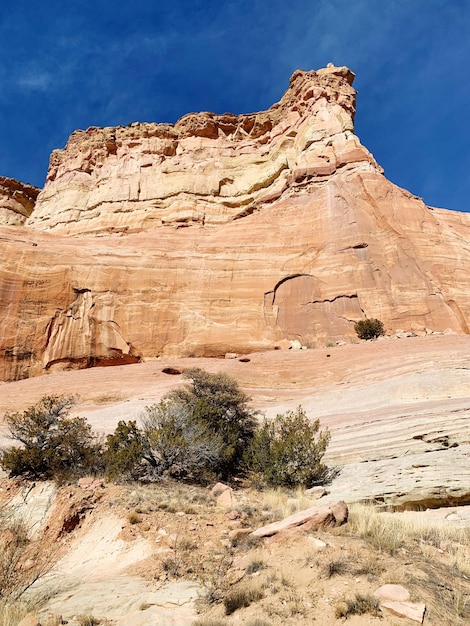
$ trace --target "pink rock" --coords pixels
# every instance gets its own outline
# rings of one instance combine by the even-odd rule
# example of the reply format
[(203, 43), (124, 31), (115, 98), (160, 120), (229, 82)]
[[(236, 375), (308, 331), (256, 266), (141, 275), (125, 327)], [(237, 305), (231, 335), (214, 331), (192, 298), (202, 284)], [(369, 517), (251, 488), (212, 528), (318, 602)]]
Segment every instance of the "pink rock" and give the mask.
[(297, 526), (308, 526), (309, 530), (325, 526), (339, 526), (345, 523), (348, 517), (348, 509), (345, 503), (341, 501), (335, 503), (311, 507), (290, 516), (280, 521), (261, 527), (251, 534), (256, 537), (267, 537)]
[(33, 613), (28, 613), (18, 624), (18, 626), (41, 626), (40, 623), (37, 618)]
[(211, 492), (212, 496), (216, 497), (223, 493), (225, 491), (229, 489), (230, 489), (230, 487), (224, 483), (218, 482), (212, 487)]
[(394, 601), (408, 601), (410, 597), (409, 591), (404, 587), (400, 585), (394, 584), (385, 584), (380, 587), (374, 591), (374, 594), (377, 598)]
[(228, 488), (220, 494), (217, 498), (217, 505), (221, 507), (229, 509), (233, 509), (237, 504), (236, 499), (231, 488)]
[(399, 602), (387, 601), (380, 602), (380, 608), (389, 611), (390, 613), (399, 617), (406, 618), (416, 622), (422, 625), (427, 607), (423, 603)]
[[(422, 201), (388, 181), (374, 158), (353, 133), (356, 98), (351, 70), (333, 67), (312, 71), (295, 71), (281, 100), (266, 111), (244, 115), (202, 113), (186, 115), (175, 124), (136, 123), (126, 127), (91, 128), (72, 133), (64, 149), (52, 153), (45, 187), (36, 198), (37, 190), (8, 179), (0, 179), (0, 224), (21, 223), (30, 212), (19, 237), (15, 226), (1, 226), (2, 258), (0, 269), (0, 380), (16, 380), (64, 369), (129, 364), (162, 356), (245, 354), (285, 345), (285, 341), (297, 336), (300, 346), (355, 340), (354, 321), (379, 314), (390, 336), (400, 327), (408, 337), (415, 321), (432, 332), (467, 334), (470, 317), (470, 273), (461, 269), (470, 266), (470, 248), (461, 245), (470, 238), (470, 214), (428, 208)], [(29, 303), (25, 323), (25, 302)]]

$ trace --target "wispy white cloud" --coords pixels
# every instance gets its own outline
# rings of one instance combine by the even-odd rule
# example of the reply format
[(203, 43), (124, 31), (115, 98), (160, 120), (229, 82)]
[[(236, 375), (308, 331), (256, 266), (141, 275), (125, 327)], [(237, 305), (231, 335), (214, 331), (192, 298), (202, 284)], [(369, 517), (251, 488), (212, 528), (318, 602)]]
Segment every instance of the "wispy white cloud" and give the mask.
[(19, 88), (32, 91), (47, 91), (51, 86), (53, 84), (54, 78), (50, 73), (41, 71), (34, 71), (28, 70), (23, 73), (16, 76), (16, 84)]

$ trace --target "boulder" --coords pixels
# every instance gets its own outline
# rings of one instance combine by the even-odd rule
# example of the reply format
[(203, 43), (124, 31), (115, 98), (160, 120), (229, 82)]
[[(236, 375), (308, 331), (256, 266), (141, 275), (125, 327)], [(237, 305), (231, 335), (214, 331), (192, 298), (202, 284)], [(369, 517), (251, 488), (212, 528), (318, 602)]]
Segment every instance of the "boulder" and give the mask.
[(255, 538), (268, 537), (293, 528), (301, 526), (309, 530), (317, 529), (321, 527), (335, 526), (339, 526), (347, 522), (348, 516), (348, 509), (345, 503), (341, 501), (335, 503), (319, 506), (314, 506), (296, 513), (281, 520), (259, 528), (251, 533)]

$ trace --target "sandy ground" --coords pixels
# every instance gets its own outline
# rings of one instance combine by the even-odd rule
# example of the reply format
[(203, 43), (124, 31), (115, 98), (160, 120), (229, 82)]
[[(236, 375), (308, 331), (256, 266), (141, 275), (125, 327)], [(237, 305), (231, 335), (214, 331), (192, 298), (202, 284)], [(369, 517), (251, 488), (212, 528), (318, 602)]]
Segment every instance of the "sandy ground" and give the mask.
[[(232, 359), (169, 359), (134, 365), (62, 372), (22, 381), (0, 384), (0, 422), (5, 411), (21, 411), (46, 394), (76, 394), (79, 398), (75, 413), (86, 416), (96, 430), (111, 433), (119, 419), (138, 419), (143, 407), (159, 400), (168, 391), (183, 382), (181, 376), (165, 374), (162, 369), (200, 367), (212, 372), (223, 371), (237, 378), (252, 399), (253, 406), (270, 416), (302, 404), (311, 418), (319, 417), (332, 432), (328, 463), (344, 465), (334, 497), (340, 494), (360, 500), (360, 489), (381, 499), (387, 489), (405, 489), (455, 494), (470, 490), (470, 336), (430, 336), (421, 338), (393, 339), (305, 351), (276, 351), (246, 355), (248, 362)], [(194, 600), (199, 590), (189, 581), (167, 581), (149, 585), (149, 578), (134, 570), (154, 544), (159, 524), (171, 531), (171, 525), (186, 518), (162, 518), (163, 513), (149, 514), (146, 533), (122, 535), (133, 532), (124, 515), (112, 509), (109, 514), (88, 516), (74, 535), (70, 548), (54, 569), (55, 580), (67, 584), (50, 605), (50, 609), (69, 615), (89, 613), (111, 616), (117, 625), (191, 624), (195, 614)], [(256, 619), (260, 605), (273, 624), (316, 623), (326, 626), (336, 624), (333, 608), (340, 598), (372, 591), (379, 579), (371, 583), (366, 574), (337, 576), (328, 581), (318, 577), (324, 562), (347, 560), (352, 564), (363, 549), (360, 544), (349, 545), (344, 538), (318, 534), (328, 547), (319, 555), (304, 537), (289, 539), (284, 547), (267, 543), (258, 556), (267, 566), (260, 576), (278, 587), (279, 613), (271, 614), (269, 597), (244, 613), (243, 623)], [(470, 525), (470, 507), (455, 506), (431, 511), (398, 513), (462, 527)], [(224, 513), (209, 512), (204, 532), (214, 536), (199, 539), (198, 546), (207, 541), (220, 541), (229, 526)], [(399, 563), (382, 556), (384, 571), (379, 580), (394, 579), (416, 566), (405, 553)], [(374, 624), (391, 625), (401, 621), (396, 618), (367, 616), (349, 618), (350, 625)], [(295, 612), (300, 589), (305, 615), (284, 617), (283, 606)], [(35, 500), (41, 512), (50, 494), (45, 490)], [(440, 624), (439, 617), (424, 623)], [(283, 580), (288, 578), (290, 586), (283, 587)], [(193, 532), (188, 517), (188, 534)], [(269, 581), (275, 574), (277, 583)], [(220, 605), (215, 614), (220, 618)]]

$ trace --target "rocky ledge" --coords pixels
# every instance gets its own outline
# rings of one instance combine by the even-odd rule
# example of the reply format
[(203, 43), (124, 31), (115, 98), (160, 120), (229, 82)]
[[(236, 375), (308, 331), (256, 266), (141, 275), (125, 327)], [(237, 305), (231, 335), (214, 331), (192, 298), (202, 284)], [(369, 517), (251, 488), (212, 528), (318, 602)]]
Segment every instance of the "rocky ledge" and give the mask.
[(275, 200), (295, 193), (309, 181), (322, 182), (339, 170), (352, 167), (367, 171), (380, 169), (371, 155), (353, 134), (356, 91), (351, 87), (354, 75), (347, 67), (331, 67), (315, 71), (297, 71), (292, 75), (289, 88), (280, 101), (266, 111), (244, 115), (201, 113), (190, 113), (174, 124), (134, 123), (127, 127), (91, 128), (73, 133), (64, 149), (52, 152), (45, 188), (39, 196), (34, 213), (28, 222), (30, 226), (67, 234), (94, 233), (112, 230), (152, 228), (172, 224), (216, 225), (247, 215), (268, 205)]

